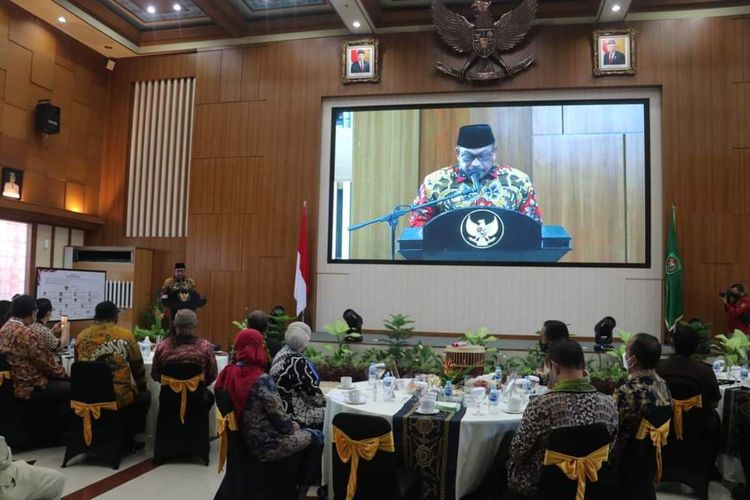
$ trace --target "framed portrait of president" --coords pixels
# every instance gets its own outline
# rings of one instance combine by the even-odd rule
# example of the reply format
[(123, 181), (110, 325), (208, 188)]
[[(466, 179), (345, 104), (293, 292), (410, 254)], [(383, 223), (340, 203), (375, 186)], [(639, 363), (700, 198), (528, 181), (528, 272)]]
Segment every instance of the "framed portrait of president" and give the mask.
[(363, 39), (365, 40), (347, 41), (342, 42), (341, 47), (342, 56), (341, 69), (341, 79), (343, 84), (356, 83), (377, 83), (380, 79), (380, 65), (379, 42), (375, 39)]
[(2, 170), (2, 197), (11, 199), (20, 200), (21, 198), (23, 182), (23, 171), (5, 167)]
[(631, 75), (636, 73), (635, 40), (636, 31), (632, 27), (627, 29), (595, 30), (593, 34), (593, 74), (597, 76), (618, 75)]

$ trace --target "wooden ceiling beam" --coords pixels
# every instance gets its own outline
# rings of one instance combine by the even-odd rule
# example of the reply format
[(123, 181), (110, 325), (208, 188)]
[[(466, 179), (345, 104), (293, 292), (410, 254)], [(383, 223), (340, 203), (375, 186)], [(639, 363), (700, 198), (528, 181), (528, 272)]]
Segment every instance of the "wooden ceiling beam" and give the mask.
[(193, 3), (197, 6), (230, 36), (235, 37), (241, 36), (245, 34), (245, 21), (243, 15), (233, 7), (232, 3), (227, 1), (221, 2), (217, 2), (214, 0), (193, 0)]

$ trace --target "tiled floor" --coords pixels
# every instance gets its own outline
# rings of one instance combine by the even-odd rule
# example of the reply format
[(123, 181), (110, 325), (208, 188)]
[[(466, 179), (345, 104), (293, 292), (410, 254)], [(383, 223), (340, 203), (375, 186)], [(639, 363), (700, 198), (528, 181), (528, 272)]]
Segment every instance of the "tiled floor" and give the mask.
[[(174, 463), (166, 464), (148, 471), (98, 496), (77, 495), (76, 500), (95, 498), (106, 500), (149, 500), (153, 499), (166, 500), (208, 500), (212, 499), (223, 477), (217, 473), (217, 441), (212, 441), (211, 462), (209, 466), (196, 463)], [(114, 476), (117, 472), (105, 465), (97, 465), (85, 459), (74, 462), (64, 469), (60, 469), (64, 453), (64, 447), (17, 453), (14, 458), (26, 460), (36, 459), (38, 465), (62, 470), (66, 478), (65, 495), (75, 492), (106, 478)], [(120, 467), (120, 471), (150, 459), (152, 450), (145, 449), (124, 459)], [(708, 500), (732, 500), (729, 491), (719, 483), (712, 483)], [(658, 500), (678, 500), (692, 498), (684, 495), (665, 493), (657, 493)]]

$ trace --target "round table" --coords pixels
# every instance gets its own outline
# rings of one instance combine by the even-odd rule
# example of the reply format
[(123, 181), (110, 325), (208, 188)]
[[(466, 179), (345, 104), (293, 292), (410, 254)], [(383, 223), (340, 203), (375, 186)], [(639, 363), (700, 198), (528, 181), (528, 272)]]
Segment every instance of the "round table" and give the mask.
[[(455, 498), (459, 499), (479, 486), (485, 474), (492, 464), (504, 435), (518, 427), (523, 414), (509, 414), (501, 411), (497, 414), (489, 415), (486, 403), (482, 407), (482, 415), (475, 415), (475, 409), (468, 409), (460, 423), (459, 445), (457, 451), (457, 465), (455, 489)], [(325, 440), (323, 456), (323, 481), (329, 485), (329, 497), (333, 497), (331, 427), (334, 416), (341, 412), (380, 416), (386, 418), (392, 425), (392, 417), (404, 406), (409, 396), (403, 391), (396, 391), (395, 401), (382, 401), (380, 392), (374, 402), (367, 382), (360, 382), (354, 385), (361, 390), (366, 404), (353, 405), (344, 401), (344, 391), (334, 388), (326, 394), (327, 403), (325, 415)]]

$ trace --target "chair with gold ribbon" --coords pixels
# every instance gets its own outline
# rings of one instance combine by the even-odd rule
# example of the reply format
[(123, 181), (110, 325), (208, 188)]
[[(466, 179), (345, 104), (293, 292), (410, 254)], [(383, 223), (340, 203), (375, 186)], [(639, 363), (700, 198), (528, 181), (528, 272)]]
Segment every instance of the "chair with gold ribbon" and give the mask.
[(210, 411), (214, 401), (213, 396), (206, 388), (202, 366), (192, 363), (167, 363), (161, 369), (161, 386), (154, 447), (154, 463), (158, 465), (170, 458), (182, 455), (199, 457), (208, 466), (210, 449), (208, 423)]
[(655, 484), (661, 480), (663, 465), (663, 453), (669, 442), (669, 434), (672, 412), (672, 406), (652, 406), (647, 408), (642, 417), (635, 438), (623, 453), (618, 468), (621, 477), (620, 490), (620, 498), (631, 500), (656, 500)]
[(89, 454), (100, 458), (112, 465), (112, 469), (118, 469), (121, 458), (132, 448), (132, 438), (127, 431), (127, 423), (123, 413), (118, 410), (114, 390), (112, 373), (107, 364), (100, 362), (74, 362), (71, 368), (71, 405), (72, 411), (65, 455), (62, 466), (66, 467), (71, 459), (81, 454)]
[(8, 445), (15, 449), (27, 447), (31, 444), (31, 426), (27, 424), (26, 414), (28, 405), (26, 401), (14, 397), (14, 390), (10, 364), (8, 363), (4, 353), (0, 353), (0, 409), (0, 435), (4, 436)]
[(382, 417), (367, 416), (348, 413), (338, 413), (333, 420), (332, 431), (333, 451), (332, 455), (334, 499), (339, 500), (372, 500), (385, 498), (402, 499), (421, 499), (420, 479), (415, 473), (397, 467), (391, 424)]
[(557, 429), (551, 433), (545, 452), (542, 473), (539, 485), (539, 498), (553, 498), (563, 500), (596, 500), (610, 498), (612, 493), (607, 490), (608, 486), (600, 479), (609, 473), (609, 468), (605, 465), (608, 459), (611, 437), (604, 423)]
[(707, 498), (709, 485), (713, 472), (718, 449), (717, 444), (719, 439), (720, 425), (717, 412), (711, 408), (704, 408), (700, 386), (697, 382), (680, 377), (665, 378), (673, 398), (673, 406), (672, 427), (669, 439), (669, 445), (663, 452), (663, 470), (662, 483), (679, 483), (689, 486), (698, 498)]

